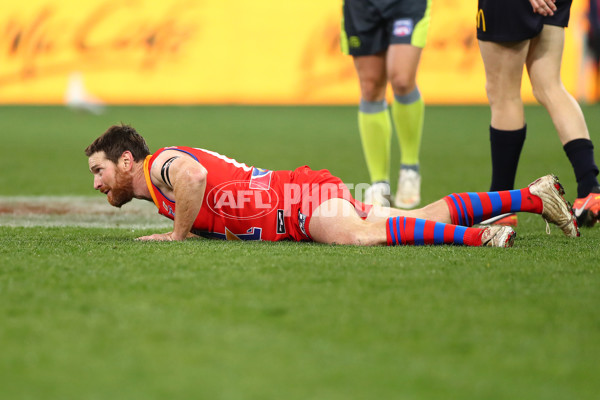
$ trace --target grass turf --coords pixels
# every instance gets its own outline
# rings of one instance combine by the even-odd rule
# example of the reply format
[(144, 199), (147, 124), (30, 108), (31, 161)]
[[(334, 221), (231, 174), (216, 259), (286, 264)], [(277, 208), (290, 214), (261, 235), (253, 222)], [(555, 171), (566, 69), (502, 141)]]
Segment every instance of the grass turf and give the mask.
[[(471, 399), (593, 399), (597, 394), (600, 350), (599, 229), (586, 229), (580, 239), (566, 239), (555, 229), (547, 237), (540, 217), (522, 215), (514, 249), (443, 247), (369, 248), (290, 243), (242, 243), (196, 240), (179, 243), (138, 243), (131, 239), (151, 231), (123, 229), (0, 227), (0, 386), (6, 399), (160, 399), (366, 398)], [(2, 195), (92, 195), (91, 178), (82, 149), (110, 124), (121, 121), (134, 124), (147, 138), (152, 149), (174, 143), (210, 148), (251, 164), (271, 169), (290, 168), (306, 163), (315, 168), (328, 168), (348, 182), (359, 183), (367, 180), (355, 126), (354, 107), (115, 107), (98, 117), (51, 107), (4, 107), (0, 109), (0, 130), (7, 133), (0, 160)], [(489, 182), (488, 111), (486, 107), (428, 107), (423, 147), (424, 200), (429, 202), (453, 191), (485, 190)], [(548, 118), (537, 106), (527, 109), (530, 131), (516, 183), (523, 186), (540, 175), (557, 172), (571, 197), (575, 190), (572, 173)], [(597, 109), (585, 109), (592, 133), (600, 127)]]

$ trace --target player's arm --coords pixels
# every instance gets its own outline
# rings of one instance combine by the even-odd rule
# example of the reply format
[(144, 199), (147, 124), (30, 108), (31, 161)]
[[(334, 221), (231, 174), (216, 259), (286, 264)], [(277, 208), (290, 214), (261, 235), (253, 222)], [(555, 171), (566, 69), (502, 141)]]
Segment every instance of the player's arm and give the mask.
[(173, 198), (176, 203), (176, 208), (173, 231), (165, 234), (158, 234), (140, 238), (142, 240), (183, 240), (190, 236), (190, 230), (201, 208), (206, 185), (207, 171), (200, 163), (186, 153), (174, 150), (165, 150), (154, 161), (150, 174), (152, 182), (166, 195)]
[(543, 16), (550, 16), (554, 15), (554, 12), (557, 8), (555, 4), (556, 0), (529, 0), (534, 12), (539, 14)]

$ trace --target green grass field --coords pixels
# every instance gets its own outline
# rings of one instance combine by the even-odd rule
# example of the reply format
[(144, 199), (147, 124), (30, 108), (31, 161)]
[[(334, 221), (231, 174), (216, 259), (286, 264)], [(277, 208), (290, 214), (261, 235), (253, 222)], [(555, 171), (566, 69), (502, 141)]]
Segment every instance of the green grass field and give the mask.
[[(582, 238), (567, 239), (555, 228), (548, 236), (540, 216), (521, 215), (513, 249), (470, 248), (453, 246), (376, 248), (289, 243), (247, 243), (194, 240), (178, 243), (144, 243), (132, 241), (138, 236), (168, 229), (168, 220), (156, 215), (157, 225), (127, 226), (136, 214), (110, 227), (111, 215), (97, 217), (105, 226), (71, 226), (66, 214), (51, 217), (62, 226), (41, 224), (33, 215), (0, 215), (0, 399), (579, 399), (596, 399), (600, 390), (600, 227), (582, 230)], [(147, 139), (152, 150), (166, 145), (188, 145), (212, 149), (246, 163), (270, 169), (291, 169), (303, 164), (329, 169), (350, 184), (368, 181), (356, 127), (356, 107), (111, 107), (101, 116), (76, 113), (60, 107), (5, 107), (0, 107), (0, 199), (35, 196), (103, 196), (94, 192), (83, 149), (110, 125), (121, 122), (133, 124)], [(453, 192), (487, 190), (490, 178), (487, 107), (433, 107), (428, 107), (422, 151), (423, 196), (426, 203)], [(576, 187), (572, 172), (548, 116), (540, 107), (527, 107), (529, 134), (521, 159), (516, 185), (523, 186), (545, 173), (558, 174), (572, 202)], [(600, 144), (600, 109), (592, 106), (584, 108), (593, 139)], [(394, 145), (393, 163), (397, 165), (399, 150)], [(129, 204), (119, 212), (127, 216)]]

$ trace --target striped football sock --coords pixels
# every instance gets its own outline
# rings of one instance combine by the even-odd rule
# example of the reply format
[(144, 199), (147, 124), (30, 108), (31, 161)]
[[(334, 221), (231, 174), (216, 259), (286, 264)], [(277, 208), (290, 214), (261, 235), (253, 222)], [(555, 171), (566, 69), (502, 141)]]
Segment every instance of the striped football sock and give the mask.
[(454, 193), (444, 198), (449, 208), (451, 220), (453, 224), (464, 226), (471, 226), (489, 218), (505, 213), (526, 212), (541, 214), (543, 210), (543, 205), (541, 199), (537, 196), (531, 194), (528, 187), (523, 189), (494, 192), (482, 192)]
[(387, 222), (387, 243), (389, 246), (398, 245), (419, 245), (442, 244), (452, 244), (472, 246), (481, 246), (482, 243), (481, 238), (483, 229), (460, 226), (416, 218), (401, 216), (389, 218)]

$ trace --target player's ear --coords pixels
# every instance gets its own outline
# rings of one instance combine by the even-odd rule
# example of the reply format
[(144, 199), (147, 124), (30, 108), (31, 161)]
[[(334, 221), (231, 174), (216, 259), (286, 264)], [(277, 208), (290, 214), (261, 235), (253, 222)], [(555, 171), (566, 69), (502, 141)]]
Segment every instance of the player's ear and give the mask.
[(134, 158), (131, 152), (127, 150), (122, 153), (122, 154), (119, 160), (125, 170), (130, 170), (131, 168), (134, 163)]

